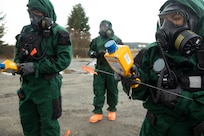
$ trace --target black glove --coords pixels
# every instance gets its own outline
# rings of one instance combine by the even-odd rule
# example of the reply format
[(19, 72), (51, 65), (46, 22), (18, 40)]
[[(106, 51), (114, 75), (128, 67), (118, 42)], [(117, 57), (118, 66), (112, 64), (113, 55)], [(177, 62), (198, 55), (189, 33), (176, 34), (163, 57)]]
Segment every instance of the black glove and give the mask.
[(23, 76), (34, 73), (34, 67), (33, 62), (30, 62), (26, 63), (21, 63), (16, 65), (20, 68), (19, 69), (18, 73), (22, 74)]
[(117, 81), (121, 81), (121, 77), (122, 79), (121, 75), (115, 72), (114, 73), (114, 79)]
[(137, 87), (135, 86), (139, 85), (140, 81), (139, 76), (140, 76), (137, 69), (136, 65), (133, 65), (130, 70), (130, 75), (128, 76), (123, 76), (121, 77), (121, 81), (125, 84), (130, 87), (133, 86)]
[[(160, 93), (161, 96), (160, 97), (161, 104), (162, 103), (166, 105), (169, 107), (174, 108), (179, 98), (178, 96), (173, 94), (162, 91)], [(176, 89), (170, 89), (166, 91), (168, 91), (176, 94), (181, 95), (181, 90), (182, 90), (179, 85)]]
[(96, 58), (97, 56), (95, 51), (91, 51), (93, 52), (90, 52), (90, 57), (92, 58)]
[(121, 81), (128, 86), (131, 86), (129, 87), (139, 84), (140, 81), (136, 79), (139, 78), (133, 75), (132, 75), (130, 76), (121, 77)]

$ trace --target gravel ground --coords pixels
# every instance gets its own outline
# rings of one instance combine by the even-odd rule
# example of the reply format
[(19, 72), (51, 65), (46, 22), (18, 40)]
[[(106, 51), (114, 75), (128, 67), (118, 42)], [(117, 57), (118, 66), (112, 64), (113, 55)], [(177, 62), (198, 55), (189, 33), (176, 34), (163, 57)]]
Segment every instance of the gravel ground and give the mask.
[[(61, 117), (59, 120), (61, 127), (61, 136), (64, 136), (65, 132), (69, 129), (71, 130), (71, 136), (138, 136), (141, 124), (145, 115), (146, 110), (142, 106), (142, 102), (135, 100), (129, 100), (125, 93), (122, 91), (122, 87), (120, 82), (118, 86), (119, 90), (119, 100), (117, 108), (117, 119), (114, 121), (108, 121), (107, 116), (108, 112), (106, 111), (107, 105), (105, 102), (103, 110), (104, 112), (104, 117), (102, 121), (95, 123), (89, 123), (89, 118), (92, 114), (93, 106), (92, 104), (93, 100), (93, 94), (92, 87), (93, 75), (82, 70), (81, 67), (83, 65), (87, 65), (93, 67), (95, 60), (91, 59), (73, 59), (72, 63), (66, 70), (62, 72), (63, 78), (62, 94), (63, 108), (63, 112)], [(9, 74), (0, 73), (0, 85), (1, 89), (0, 94), (0, 133), (1, 136), (23, 136), (22, 129), (20, 123), (18, 109), (18, 98), (16, 94), (16, 90), (20, 87), (19, 79), (19, 75), (13, 76)]]

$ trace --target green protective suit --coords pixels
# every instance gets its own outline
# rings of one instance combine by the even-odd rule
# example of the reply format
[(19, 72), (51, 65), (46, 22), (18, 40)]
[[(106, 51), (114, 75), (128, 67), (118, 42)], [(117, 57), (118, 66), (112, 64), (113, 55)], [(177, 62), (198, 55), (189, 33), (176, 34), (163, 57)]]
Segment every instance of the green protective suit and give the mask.
[[(54, 24), (51, 30), (48, 35), (44, 35), (42, 31), (38, 32), (35, 32), (31, 25), (24, 26), (21, 32), (17, 37), (16, 47), (16, 51), (14, 60), (16, 63), (33, 62), (34, 64), (34, 73), (26, 75), (25, 76), (21, 75), (21, 88), (17, 92), (20, 99), (19, 102), (19, 109), (21, 122), (23, 130), (25, 136), (60, 136), (60, 127), (59, 123), (57, 119), (61, 116), (62, 109), (61, 100), (61, 94), (62, 76), (59, 72), (65, 69), (70, 65), (72, 57), (72, 51), (71, 40), (67, 31), (62, 27), (55, 23), (56, 17), (53, 6), (48, 0), (29, 0), (28, 7), (30, 8), (34, 8), (44, 13), (45, 16), (53, 20)], [(32, 50), (34, 47), (37, 48), (37, 56), (33, 55), (35, 56), (24, 54), (22, 56), (22, 49)]]
[[(117, 44), (123, 45), (121, 44), (123, 44), (121, 39), (115, 35), (114, 34), (110, 37), (105, 37), (99, 36), (93, 39), (90, 45), (89, 54), (89, 56), (91, 52), (94, 51), (96, 52), (97, 60), (95, 68), (96, 68), (96, 72), (99, 73), (96, 75), (94, 74), (93, 88), (94, 96), (95, 94), (93, 102), (94, 108), (93, 113), (100, 114), (104, 113), (103, 112), (102, 110), (105, 100), (105, 96), (107, 96), (107, 103), (109, 107), (106, 109), (109, 111), (113, 111), (114, 113), (117, 109), (116, 110), (116, 106), (118, 103), (118, 89), (117, 85), (118, 85), (117, 81), (115, 81), (114, 76), (109, 74), (102, 73), (98, 71), (97, 70), (106, 71), (104, 72), (114, 73), (113, 71), (103, 56), (106, 49), (105, 48), (105, 43), (111, 39), (115, 40)], [(106, 20), (104, 21), (109, 24), (110, 22)], [(112, 27), (113, 26), (108, 26), (111, 27), (110, 29), (112, 29)]]
[[(174, 96), (176, 99), (175, 106), (171, 107), (160, 101), (158, 102), (154, 102), (153, 94), (159, 91), (159, 90), (140, 84), (138, 88), (132, 88), (132, 98), (138, 100), (144, 101), (143, 105), (148, 111), (146, 118), (145, 118), (140, 132), (140, 136), (195, 136), (194, 133), (197, 133), (197, 136), (203, 136), (202, 132), (194, 131), (197, 126), (204, 120), (204, 89), (199, 89), (195, 91), (187, 89), (181, 89), (181, 93), (185, 98), (169, 94), (168, 96)], [(161, 54), (156, 42), (147, 46), (147, 48), (141, 50), (135, 58), (135, 64), (138, 68), (140, 75), (141, 82), (157, 87), (159, 77), (157, 73), (153, 69), (154, 64), (157, 59), (161, 58)], [(174, 70), (177, 76), (188, 75), (194, 75), (203, 76), (203, 72), (202, 70), (200, 75), (197, 65), (198, 62), (196, 58), (196, 54), (192, 54), (192, 55), (188, 57), (188, 63), (185, 63), (187, 58), (183, 56), (177, 51), (173, 50), (173, 51), (164, 52), (166, 57), (170, 64), (170, 68)], [(197, 14), (199, 18), (197, 27), (195, 32), (204, 38), (204, 4), (203, 0), (175, 0), (190, 8)], [(123, 84), (124, 89), (127, 94), (128, 92), (128, 88)], [(181, 77), (180, 80), (186, 80), (188, 77)], [(204, 130), (201, 126), (200, 130)], [(201, 46), (204, 46), (203, 42)], [(204, 82), (202, 78), (202, 83)], [(168, 1), (171, 2), (171, 0)]]

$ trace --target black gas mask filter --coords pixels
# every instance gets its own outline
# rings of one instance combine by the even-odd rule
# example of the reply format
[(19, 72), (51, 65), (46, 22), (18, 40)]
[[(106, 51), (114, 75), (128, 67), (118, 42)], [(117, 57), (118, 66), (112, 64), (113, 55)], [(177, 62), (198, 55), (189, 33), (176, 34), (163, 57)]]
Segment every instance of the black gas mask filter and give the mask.
[[(164, 12), (162, 11), (159, 15), (161, 21), (161, 25), (157, 32), (156, 33), (156, 40), (161, 43), (162, 48), (167, 51), (176, 49), (177, 50), (183, 55), (189, 55), (196, 51), (200, 46), (202, 37), (193, 32), (191, 27), (189, 23), (189, 20), (190, 18), (187, 12), (184, 12), (181, 7), (178, 7), (178, 5), (171, 5), (174, 7), (169, 6), (166, 10), (164, 8)], [(183, 24), (181, 25), (174, 24), (174, 22), (166, 17), (164, 17), (168, 15), (171, 16), (176, 16), (176, 14), (183, 18)], [(171, 11), (165, 11), (169, 9), (173, 10), (173, 12)]]
[(43, 18), (41, 23), (43, 30), (43, 34), (45, 37), (49, 37), (51, 33), (51, 30), (54, 24), (54, 22), (52, 18), (45, 17), (44, 20)]

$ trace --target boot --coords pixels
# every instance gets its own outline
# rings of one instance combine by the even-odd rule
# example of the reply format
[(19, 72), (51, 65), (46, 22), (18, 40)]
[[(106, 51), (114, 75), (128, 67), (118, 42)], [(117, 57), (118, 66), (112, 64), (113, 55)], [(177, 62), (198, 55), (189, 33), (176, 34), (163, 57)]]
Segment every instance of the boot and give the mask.
[(67, 130), (64, 136), (70, 136), (71, 132), (70, 130)]
[(116, 112), (109, 112), (108, 115), (108, 120), (112, 121), (116, 120)]
[(94, 123), (99, 121), (103, 119), (103, 115), (101, 114), (95, 114), (91, 116), (89, 120), (90, 123)]

